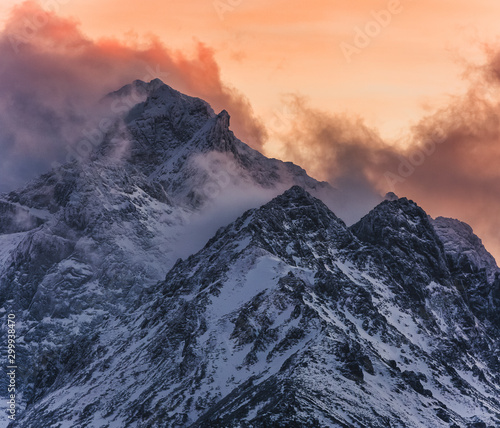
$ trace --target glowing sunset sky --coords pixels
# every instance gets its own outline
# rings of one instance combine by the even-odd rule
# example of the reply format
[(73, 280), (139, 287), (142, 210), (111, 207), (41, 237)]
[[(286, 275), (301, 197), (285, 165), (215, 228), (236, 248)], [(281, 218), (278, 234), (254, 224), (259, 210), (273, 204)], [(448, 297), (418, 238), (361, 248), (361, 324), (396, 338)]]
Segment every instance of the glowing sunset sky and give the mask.
[[(500, 2), (493, 0), (466, 1), (462, 0), (311, 0), (307, 2), (294, 0), (142, 0), (44, 0), (38, 4), (52, 12), (50, 21), (25, 42), (48, 55), (66, 55), (71, 65), (57, 68), (59, 82), (65, 69), (80, 70), (90, 63), (95, 65), (76, 80), (84, 86), (99, 78), (99, 67), (108, 73), (101, 79), (111, 86), (131, 78), (143, 78), (145, 68), (139, 61), (170, 75), (164, 81), (182, 91), (207, 99), (216, 109), (227, 108), (232, 116), (232, 128), (244, 140), (268, 155), (297, 162), (315, 177), (327, 179), (345, 191), (357, 191), (357, 199), (366, 199), (368, 206), (379, 195), (391, 190), (415, 200), (432, 215), (450, 216), (469, 222), (496, 256), (500, 258), (500, 198), (498, 100)], [(4, 41), (34, 17), (37, 9), (32, 2), (2, 0), (0, 10)], [(416, 156), (411, 174), (391, 183), (386, 172), (397, 174), (402, 160), (430, 141), (435, 147), (420, 160)], [(8, 60), (2, 73), (13, 78), (23, 53)], [(151, 37), (158, 43), (146, 55), (133, 53), (151, 48)], [(442, 134), (437, 144), (431, 134), (436, 128)], [(252, 109), (255, 114), (244, 123), (243, 116)], [(40, 54), (23, 63), (40, 61)], [(105, 59), (121, 66), (115, 70)], [(9, 11), (16, 4), (18, 8), (12, 16)], [(75, 41), (72, 48), (67, 39)]]
[[(463, 88), (461, 59), (470, 61), (479, 59), (482, 43), (497, 40), (500, 4), (493, 0), (481, 0), (473, 3), (463, 0), (401, 0), (383, 1), (366, 0), (350, 1), (312, 0), (307, 2), (294, 0), (197, 0), (185, 1), (145, 0), (140, 2), (123, 0), (46, 0), (42, 5), (54, 5), (58, 13), (78, 19), (85, 34), (93, 38), (106, 36), (124, 38), (142, 37), (153, 33), (170, 47), (192, 50), (194, 40), (202, 41), (215, 50), (215, 57), (221, 69), (223, 79), (244, 93), (260, 115), (276, 109), (281, 93), (298, 92), (309, 97), (315, 106), (333, 111), (347, 111), (359, 114), (389, 137), (397, 136), (400, 130), (406, 130), (410, 121), (419, 119), (424, 109), (443, 101), (446, 94), (459, 92)], [(354, 44), (356, 27), (377, 34), (361, 52), (352, 54), (348, 63), (342, 49), (342, 43)], [(390, 16), (390, 23), (384, 28), (369, 25), (374, 13), (390, 9), (398, 11)]]

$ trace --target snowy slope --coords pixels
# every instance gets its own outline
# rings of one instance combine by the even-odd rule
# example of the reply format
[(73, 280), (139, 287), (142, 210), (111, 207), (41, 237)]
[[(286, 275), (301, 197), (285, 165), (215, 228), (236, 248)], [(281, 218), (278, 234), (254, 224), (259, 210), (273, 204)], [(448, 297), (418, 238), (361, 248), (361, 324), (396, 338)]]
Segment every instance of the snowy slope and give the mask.
[(481, 240), (473, 232), (470, 226), (456, 219), (439, 217), (432, 221), (433, 227), (443, 243), (450, 269), (453, 273), (455, 286), (459, 289), (464, 299), (469, 305), (475, 316), (487, 324), (491, 324), (495, 328), (500, 327), (500, 313), (498, 309), (500, 305), (500, 271), (494, 258), (484, 247)]
[[(15, 311), (18, 322), (19, 379), (19, 427), (262, 427), (283, 426), (400, 427), (499, 426), (499, 376), (500, 284), (497, 265), (468, 226), (454, 220), (432, 219), (415, 203), (404, 198), (385, 201), (349, 229), (327, 206), (311, 195), (332, 195), (333, 188), (312, 178), (298, 166), (263, 156), (237, 139), (229, 129), (229, 115), (224, 111), (217, 115), (205, 101), (184, 95), (156, 80), (148, 83), (137, 81), (106, 97), (104, 104), (132, 100), (138, 104), (123, 114), (88, 159), (63, 165), (20, 189), (0, 198), (0, 304), (2, 313)], [(5, 379), (0, 379), (0, 391), (5, 391)]]
[(431, 221), (436, 232), (443, 243), (446, 251), (454, 265), (460, 266), (468, 271), (473, 270), (485, 270), (489, 280), (494, 279), (495, 274), (499, 272), (496, 262), (492, 255), (487, 251), (482, 243), (481, 239), (474, 234), (472, 228), (467, 224), (458, 220), (449, 218), (439, 217)]
[[(15, 224), (11, 218), (15, 215), (3, 216), (0, 226), (1, 233), (30, 231), (16, 249), (5, 251), (5, 258), (10, 253), (16, 261), (7, 267), (7, 272), (0, 282), (0, 289), (4, 298), (21, 289), (26, 303), (32, 298), (42, 279), (36, 269), (54, 273), (62, 281), (71, 281), (63, 275), (69, 260), (83, 266), (88, 280), (116, 290), (117, 295), (152, 284), (162, 278), (180, 255), (187, 255), (196, 250), (221, 226), (231, 221), (247, 209), (264, 203), (295, 183), (310, 189), (333, 190), (326, 184), (308, 177), (304, 170), (292, 164), (266, 158), (235, 138), (229, 128), (229, 117), (226, 112), (216, 115), (207, 103), (199, 99), (186, 96), (156, 80), (148, 84), (137, 81), (108, 96), (112, 100), (136, 91), (146, 100), (133, 107), (120, 126), (119, 120), (88, 160), (67, 164), (43, 176), (23, 189), (4, 196), (2, 206), (17, 210)], [(54, 250), (48, 253), (37, 245), (40, 241)], [(24, 281), (18, 273), (24, 270), (29, 271)], [(26, 265), (22, 260), (28, 256), (34, 266)], [(189, 238), (191, 245), (184, 245)], [(202, 237), (194, 237), (194, 231)]]
[(205, 101), (184, 95), (156, 80), (149, 83), (137, 81), (108, 96), (104, 102), (139, 100), (138, 104), (119, 119), (88, 158), (62, 165), (19, 190), (0, 196), (0, 305), (4, 311), (14, 311), (22, 321), (18, 332), (24, 342), (20, 356), (25, 368), (19, 383), (24, 386), (24, 400), (33, 401), (56, 380), (60, 367), (56, 364), (47, 369), (46, 362), (54, 356), (71, 350), (108, 317), (126, 312), (133, 306), (142, 291), (163, 279), (178, 257), (186, 256), (199, 249), (219, 227), (233, 220), (248, 208), (261, 205), (294, 183), (298, 183), (311, 190), (333, 191), (330, 186), (312, 179), (299, 166), (266, 158), (235, 138), (229, 128), (229, 117), (226, 111), (217, 116)]
[[(356, 225), (349, 229), (326, 206), (299, 187), (295, 187), (258, 209), (249, 211), (228, 226), (220, 230), (200, 252), (176, 264), (163, 282), (143, 293), (138, 309), (127, 317), (111, 318), (103, 323), (98, 336), (81, 351), (87, 364), (60, 376), (59, 383), (25, 413), (25, 426), (47, 426), (52, 420), (67, 420), (62, 426), (172, 427), (176, 426), (211, 427), (329, 426), (351, 427), (374, 426), (434, 427), (499, 425), (500, 405), (498, 334), (490, 336), (454, 286), (450, 270), (435, 271), (442, 261), (443, 248), (421, 208), (404, 199), (382, 204), (360, 222), (368, 224), (387, 213), (383, 227), (387, 241), (368, 242), (368, 226)], [(403, 286), (396, 273), (417, 260), (422, 270)], [(396, 252), (391, 260), (384, 250), (395, 245), (411, 251), (405, 257)], [(417, 230), (427, 239), (408, 241), (410, 234)], [(434, 258), (426, 258), (426, 250), (437, 242)], [(416, 300), (406, 294), (413, 284)]]

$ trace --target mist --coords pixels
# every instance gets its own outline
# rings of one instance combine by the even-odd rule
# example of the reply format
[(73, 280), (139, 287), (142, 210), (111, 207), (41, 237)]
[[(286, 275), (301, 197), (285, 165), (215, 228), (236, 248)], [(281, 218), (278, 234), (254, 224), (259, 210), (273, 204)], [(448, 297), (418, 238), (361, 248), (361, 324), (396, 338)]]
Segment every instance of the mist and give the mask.
[[(470, 84), (467, 92), (449, 97), (449, 104), (432, 109), (409, 129), (400, 141), (387, 141), (360, 116), (317, 109), (307, 98), (296, 95), (286, 96), (284, 105), (291, 112), (289, 122), (276, 133), (269, 124), (256, 116), (247, 98), (222, 80), (213, 49), (202, 42), (194, 42), (190, 53), (173, 50), (152, 35), (140, 42), (135, 38), (94, 40), (84, 35), (77, 21), (43, 9), (37, 2), (27, 1), (13, 8), (0, 35), (0, 151), (0, 191), (9, 191), (47, 171), (56, 163), (72, 159), (78, 147), (98, 145), (111, 121), (132, 106), (125, 103), (118, 112), (99, 102), (105, 95), (137, 79), (148, 81), (159, 78), (179, 91), (207, 100), (217, 112), (226, 108), (232, 116), (232, 129), (240, 139), (266, 154), (301, 165), (315, 178), (328, 181), (338, 189), (338, 199), (328, 204), (348, 225), (356, 221), (382, 200), (384, 193), (391, 191), (414, 200), (434, 217), (441, 215), (460, 219), (470, 224), (496, 258), (500, 257), (500, 178), (497, 165), (500, 158), (500, 51), (497, 46), (487, 46), (487, 60), (480, 66), (468, 67), (464, 75)], [(117, 145), (117, 157), (123, 155), (126, 145)], [(233, 195), (227, 201), (238, 206), (238, 195)], [(269, 197), (256, 195), (254, 205)], [(266, 144), (271, 133), (277, 145)]]
[(78, 22), (42, 8), (37, 2), (27, 1), (14, 7), (0, 35), (0, 56), (2, 60), (0, 71), (0, 149), (2, 153), (0, 164), (0, 191), (12, 190), (51, 168), (55, 162), (64, 162), (73, 156), (76, 145), (95, 144), (91, 139), (101, 129), (103, 120), (111, 121), (128, 106), (113, 110), (99, 103), (105, 95), (137, 79), (148, 81), (158, 78), (181, 92), (202, 98), (209, 102), (215, 110), (227, 109), (233, 117), (233, 127), (241, 137), (258, 149), (265, 139), (265, 129), (255, 116), (247, 99), (235, 89), (223, 83), (213, 50), (200, 42), (193, 43), (192, 52), (186, 53), (170, 49), (153, 36), (140, 43), (133, 39), (129, 40), (108, 39), (92, 40), (80, 30)]
[(268, 152), (304, 166), (313, 177), (328, 181), (339, 190), (340, 201), (334, 201), (333, 210), (349, 224), (357, 220), (379, 202), (387, 192), (394, 192), (400, 197), (408, 197), (416, 202), (433, 217), (442, 216), (455, 218), (469, 223), (491, 253), (498, 259), (500, 255), (500, 172), (498, 165), (500, 158), (500, 53), (490, 48), (488, 62), (465, 73), (469, 87), (465, 93), (449, 97), (449, 102), (423, 117), (409, 129), (400, 141), (385, 141), (376, 130), (367, 126), (362, 118), (342, 113), (332, 113), (313, 108), (307, 98), (297, 95), (286, 96), (283, 109), (289, 112), (289, 126), (272, 135), (279, 140), (279, 145)]

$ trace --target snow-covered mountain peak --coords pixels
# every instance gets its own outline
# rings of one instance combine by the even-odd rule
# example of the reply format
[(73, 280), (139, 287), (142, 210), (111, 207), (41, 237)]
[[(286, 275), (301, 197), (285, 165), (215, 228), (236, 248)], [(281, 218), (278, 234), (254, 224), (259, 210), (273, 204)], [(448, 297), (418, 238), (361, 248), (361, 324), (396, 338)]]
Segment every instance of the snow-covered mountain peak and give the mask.
[(442, 217), (438, 217), (431, 221), (437, 234), (443, 243), (447, 255), (454, 266), (465, 272), (469, 272), (472, 270), (485, 270), (490, 281), (494, 279), (495, 274), (499, 272), (497, 264), (493, 256), (487, 251), (479, 237), (475, 235), (471, 227), (467, 224), (456, 219)]
[[(108, 97), (129, 107), (124, 117), (124, 127), (119, 126), (108, 135), (104, 145), (109, 145), (112, 140), (128, 140), (126, 156), (128, 162), (140, 168), (148, 175), (155, 173), (155, 168), (172, 160), (175, 164), (175, 171), (181, 170), (190, 156), (211, 151), (237, 153), (236, 145), (242, 147), (246, 145), (238, 140), (229, 129), (230, 119), (228, 112), (224, 110), (217, 115), (208, 103), (198, 98), (185, 95), (157, 79), (148, 83), (136, 81), (109, 95)], [(171, 170), (172, 162), (159, 168)]]
[[(113, 98), (127, 97), (136, 95), (135, 104), (126, 118), (126, 122), (129, 123), (140, 117), (144, 118), (153, 117), (169, 117), (173, 120), (181, 118), (184, 116), (192, 116), (198, 120), (203, 121), (215, 116), (214, 112), (210, 105), (205, 101), (199, 98), (190, 96), (182, 93), (165, 84), (159, 78), (147, 83), (137, 80), (132, 83), (109, 95)], [(144, 100), (139, 97), (144, 95)]]
[(333, 222), (339, 230), (348, 231), (345, 223), (339, 218), (319, 199), (313, 196), (302, 187), (295, 185), (266, 204), (261, 207), (257, 212), (263, 219), (270, 219), (274, 213), (278, 213), (278, 215), (284, 222), (287, 218), (291, 223), (286, 227), (300, 229), (304, 230), (315, 229), (322, 227), (329, 228)]
[(385, 195), (384, 200), (394, 201), (400, 198), (393, 192), (389, 192)]
[(297, 203), (301, 203), (301, 205), (315, 205), (319, 204), (324, 205), (319, 199), (313, 197), (313, 196), (300, 186), (294, 185), (289, 189), (282, 194), (276, 197), (270, 204), (276, 203), (280, 203), (286, 206), (294, 205)]
[(282, 227), (289, 232), (300, 233), (300, 231), (334, 228), (338, 231), (350, 235), (344, 222), (340, 219), (320, 200), (316, 198), (300, 186), (295, 185), (255, 211), (254, 218), (263, 223), (275, 222), (274, 229), (277, 230)]
[[(227, 256), (235, 247), (240, 251), (247, 247), (264, 249), (267, 253), (286, 261), (293, 266), (299, 266), (306, 260), (306, 267), (312, 267), (317, 265), (330, 264), (331, 248), (339, 249), (344, 248), (357, 241), (347, 228), (344, 222), (333, 214), (324, 203), (311, 195), (299, 186), (294, 186), (257, 209), (249, 210), (228, 226), (219, 230), (217, 234), (208, 242), (205, 248), (217, 252), (224, 252)], [(210, 259), (213, 252), (205, 256)]]
[(124, 120), (124, 126), (109, 135), (105, 145), (113, 141), (127, 141), (125, 155), (127, 163), (159, 183), (169, 195), (177, 196), (185, 203), (198, 207), (204, 204), (207, 195), (200, 195), (206, 187), (219, 188), (222, 180), (224, 189), (210, 193), (224, 193), (235, 185), (240, 186), (245, 182), (251, 186), (267, 189), (279, 188), (271, 196), (276, 196), (294, 184), (298, 184), (309, 190), (321, 191), (327, 194), (334, 191), (327, 183), (321, 183), (309, 177), (303, 169), (291, 163), (267, 158), (238, 139), (229, 128), (230, 124), (230, 114), (224, 109), (217, 115), (208, 103), (198, 98), (186, 96), (158, 80), (148, 83), (136, 81), (112, 94), (111, 97), (128, 97), (136, 91), (141, 94), (136, 105), (130, 109)]
[[(115, 91), (110, 93), (107, 97), (112, 98), (118, 98), (132, 95), (134, 92), (149, 96), (153, 92), (159, 88), (167, 85), (158, 78), (149, 82), (145, 82), (138, 79), (129, 84), (125, 85), (121, 88)], [(170, 88), (173, 91), (178, 92), (171, 88)]]
[(424, 294), (423, 288), (433, 281), (449, 284), (450, 280), (443, 246), (432, 225), (425, 211), (414, 202), (404, 197), (393, 201), (385, 200), (377, 206), (358, 222), (350, 227), (351, 232), (362, 241), (376, 247), (382, 252), (385, 262), (399, 279), (409, 294), (414, 299), (421, 299)]
[(410, 236), (417, 236), (435, 241), (437, 237), (425, 211), (412, 201), (404, 197), (399, 199), (385, 200), (377, 206), (365, 216), (357, 223), (351, 227), (357, 236), (366, 241), (376, 244), (388, 243), (387, 240), (394, 239), (403, 241)]

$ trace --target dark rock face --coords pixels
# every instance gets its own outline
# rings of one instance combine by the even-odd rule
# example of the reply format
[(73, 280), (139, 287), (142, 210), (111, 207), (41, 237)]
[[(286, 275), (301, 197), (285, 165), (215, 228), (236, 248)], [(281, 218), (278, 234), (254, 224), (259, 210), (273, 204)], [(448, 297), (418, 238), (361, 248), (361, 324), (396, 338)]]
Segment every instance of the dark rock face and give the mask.
[[(324, 185), (307, 176), (299, 167), (263, 157), (233, 137), (226, 111), (216, 115), (204, 101), (188, 97), (157, 82), (136, 82), (109, 96), (111, 100), (137, 91), (145, 98), (124, 119), (130, 150), (118, 161), (114, 158), (116, 139), (108, 138), (87, 163), (64, 165), (23, 189), (5, 196), (0, 204), (0, 243), (0, 301), (5, 311), (15, 311), (20, 322), (19, 362), (24, 369), (19, 379), (23, 407), (15, 426), (39, 428), (64, 424), (71, 427), (439, 427), (500, 426), (499, 298), (500, 282), (497, 265), (468, 226), (449, 219), (431, 220), (415, 202), (392, 195), (349, 229), (325, 204), (310, 194)], [(217, 231), (199, 252), (168, 266), (167, 260), (179, 229), (191, 226), (192, 216), (218, 202), (199, 189), (217, 169), (225, 170), (228, 186), (239, 191), (289, 188), (258, 208), (250, 209)], [(228, 161), (238, 169), (226, 168)]]
[(480, 240), (473, 232), (470, 226), (457, 220), (439, 217), (432, 223), (445, 248), (448, 265), (453, 277), (454, 285), (458, 289), (476, 317), (497, 329), (500, 328), (500, 315), (498, 309), (500, 302), (500, 287), (499, 270), (495, 260), (487, 251)]
[(403, 198), (394, 200), (387, 200), (383, 202), (349, 229), (362, 241), (374, 245), (380, 250), (384, 264), (389, 268), (390, 272), (405, 289), (413, 300), (418, 300), (423, 298), (421, 287), (426, 285), (432, 280), (438, 280), (444, 283), (448, 283), (450, 279), (443, 246), (432, 225), (426, 213), (412, 201)]

